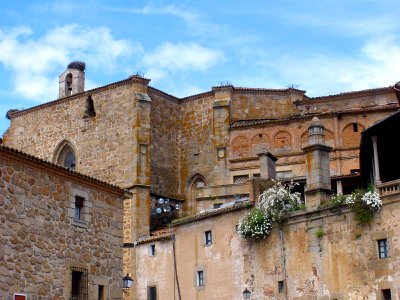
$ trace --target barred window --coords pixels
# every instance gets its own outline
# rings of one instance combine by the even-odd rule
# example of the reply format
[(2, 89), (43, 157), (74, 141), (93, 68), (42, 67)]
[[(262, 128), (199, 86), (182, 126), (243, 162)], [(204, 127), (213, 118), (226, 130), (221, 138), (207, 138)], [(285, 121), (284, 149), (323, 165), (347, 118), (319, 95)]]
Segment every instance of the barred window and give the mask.
[(88, 270), (86, 269), (75, 267), (71, 267), (72, 274), (71, 275), (71, 299), (74, 300), (88, 300)]
[(233, 183), (236, 184), (242, 184), (248, 181), (249, 179), (249, 175), (240, 175), (238, 176), (234, 176), (233, 179)]
[(197, 286), (200, 287), (204, 286), (205, 285), (204, 278), (204, 271), (197, 271)]
[(387, 258), (388, 256), (388, 243), (387, 239), (382, 239), (377, 241), (378, 245), (378, 255), (380, 259)]
[(212, 243), (212, 232), (210, 231), (205, 231), (204, 234), (204, 239), (205, 245), (211, 245)]

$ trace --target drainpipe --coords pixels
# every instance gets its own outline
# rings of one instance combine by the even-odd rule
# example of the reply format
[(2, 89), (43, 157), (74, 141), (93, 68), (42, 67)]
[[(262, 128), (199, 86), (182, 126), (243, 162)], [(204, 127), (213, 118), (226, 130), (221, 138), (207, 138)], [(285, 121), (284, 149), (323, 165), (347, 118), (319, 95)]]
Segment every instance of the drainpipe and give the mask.
[(279, 229), (279, 235), (281, 247), (281, 259), (282, 267), (284, 275), (285, 293), (285, 300), (288, 300), (288, 283), (287, 279), (286, 262), (286, 257), (284, 241), (283, 235), (283, 231), (281, 227)]

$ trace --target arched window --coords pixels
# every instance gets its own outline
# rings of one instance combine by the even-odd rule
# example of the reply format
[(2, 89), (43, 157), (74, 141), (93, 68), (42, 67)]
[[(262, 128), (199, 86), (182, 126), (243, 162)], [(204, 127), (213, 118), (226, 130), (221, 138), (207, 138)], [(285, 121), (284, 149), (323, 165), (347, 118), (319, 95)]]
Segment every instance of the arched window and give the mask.
[(70, 96), (72, 93), (72, 80), (73, 78), (71, 73), (70, 73), (66, 75), (65, 80), (65, 94), (66, 96)]
[(71, 144), (67, 141), (63, 141), (58, 146), (54, 156), (55, 158), (54, 160), (56, 164), (72, 170), (76, 170), (76, 156)]

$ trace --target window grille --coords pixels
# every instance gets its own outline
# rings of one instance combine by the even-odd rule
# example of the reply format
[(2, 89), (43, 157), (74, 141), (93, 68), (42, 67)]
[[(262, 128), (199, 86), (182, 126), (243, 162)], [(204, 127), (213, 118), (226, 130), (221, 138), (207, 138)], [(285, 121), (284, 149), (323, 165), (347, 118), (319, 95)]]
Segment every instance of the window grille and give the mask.
[(380, 259), (387, 258), (388, 256), (388, 244), (387, 239), (382, 239), (377, 241), (378, 243), (378, 255)]
[(233, 179), (233, 183), (236, 184), (242, 184), (248, 181), (249, 179), (249, 175), (240, 175), (238, 176), (234, 176)]
[(147, 299), (150, 300), (157, 300), (157, 290), (155, 286), (149, 286), (147, 290)]
[(71, 300), (88, 300), (88, 270), (86, 269), (75, 267), (71, 267), (72, 274), (71, 275)]
[(204, 282), (204, 271), (198, 271), (197, 274), (197, 283), (198, 287), (204, 286), (205, 285)]

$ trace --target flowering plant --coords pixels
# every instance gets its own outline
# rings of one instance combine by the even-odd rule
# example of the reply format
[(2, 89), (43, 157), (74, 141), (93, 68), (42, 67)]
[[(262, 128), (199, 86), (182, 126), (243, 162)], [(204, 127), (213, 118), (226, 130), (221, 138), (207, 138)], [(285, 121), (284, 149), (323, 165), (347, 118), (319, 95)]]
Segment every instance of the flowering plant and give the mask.
[(293, 211), (297, 209), (302, 205), (301, 201), (300, 194), (292, 191), (295, 185), (294, 183), (284, 184), (278, 181), (273, 183), (274, 185), (263, 192), (260, 196), (257, 206), (254, 208), (239, 221), (238, 231), (243, 238), (261, 239), (267, 237), (271, 230), (272, 222), (279, 222), (286, 218)]
[(257, 208), (253, 208), (250, 212), (239, 221), (238, 230), (239, 234), (244, 238), (255, 239), (262, 239), (266, 237), (270, 233), (271, 229), (272, 222), (268, 217), (261, 209)]
[(290, 213), (298, 208), (302, 204), (300, 194), (301, 193), (293, 192), (292, 191), (295, 185), (293, 182), (286, 184), (276, 181), (274, 185), (270, 188), (266, 190), (259, 196), (259, 200), (258, 204), (259, 208), (263, 210), (266, 214), (270, 216), (271, 220), (274, 221), (279, 222), (288, 217)]
[(369, 223), (373, 220), (374, 213), (380, 209), (382, 205), (382, 201), (380, 198), (379, 194), (371, 190), (367, 191), (360, 189), (356, 189), (351, 195), (347, 196), (345, 201), (352, 209), (354, 211), (356, 220), (361, 224)]

